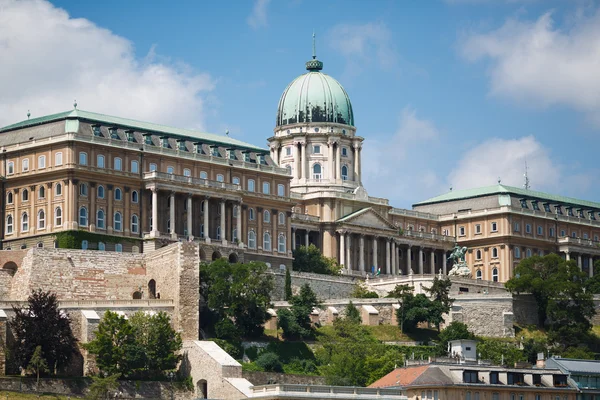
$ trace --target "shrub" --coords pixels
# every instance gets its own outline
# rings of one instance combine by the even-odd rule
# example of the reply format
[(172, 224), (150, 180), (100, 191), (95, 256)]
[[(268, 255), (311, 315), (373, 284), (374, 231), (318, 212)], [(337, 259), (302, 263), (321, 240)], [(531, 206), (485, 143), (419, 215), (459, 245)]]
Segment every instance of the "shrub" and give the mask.
[(262, 368), (266, 372), (283, 372), (283, 366), (277, 354), (269, 352), (264, 352), (256, 359), (255, 364)]
[(248, 358), (250, 361), (254, 361), (256, 360), (258, 356), (259, 350), (258, 348), (254, 346), (250, 346), (250, 347), (245, 348), (244, 353)]

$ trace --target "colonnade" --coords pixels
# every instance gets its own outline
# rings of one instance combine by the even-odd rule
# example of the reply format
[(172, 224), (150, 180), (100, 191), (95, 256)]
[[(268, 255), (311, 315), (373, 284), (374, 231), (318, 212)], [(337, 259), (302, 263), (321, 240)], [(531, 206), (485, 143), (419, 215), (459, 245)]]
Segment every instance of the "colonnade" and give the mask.
[(580, 270), (582, 271), (587, 268), (589, 278), (594, 276), (594, 256), (592, 255), (577, 252), (573, 251), (564, 251), (565, 259), (568, 261), (572, 259), (577, 261), (577, 264)]

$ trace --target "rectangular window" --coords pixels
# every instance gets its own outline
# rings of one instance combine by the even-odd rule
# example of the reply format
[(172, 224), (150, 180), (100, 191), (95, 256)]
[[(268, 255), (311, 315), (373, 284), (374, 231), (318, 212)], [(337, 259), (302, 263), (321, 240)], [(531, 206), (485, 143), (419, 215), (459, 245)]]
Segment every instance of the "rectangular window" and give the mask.
[(551, 204), (545, 203), (543, 205), (545, 212), (551, 212), (550, 205)]
[(542, 226), (538, 226), (537, 229), (537, 234), (539, 235), (543, 235), (543, 228)]
[(462, 226), (459, 229), (459, 235), (461, 236), (465, 236), (465, 228), (466, 227)]
[(492, 400), (499, 400), (500, 398), (499, 393), (495, 392), (496, 393), (492, 393)]
[(532, 201), (532, 209), (538, 211), (539, 211), (539, 206), (537, 201)]
[(79, 164), (82, 165), (87, 165), (87, 153), (83, 152), (80, 152), (79, 155)]
[(102, 155), (98, 155), (97, 158), (97, 165), (95, 165), (99, 168), (105, 168), (105, 157)]
[(341, 152), (343, 157), (347, 157), (348, 153), (347, 149), (346, 147), (342, 147), (342, 148)]
[(42, 155), (38, 157), (38, 169), (41, 169), (46, 168), (46, 159), (45, 155)]
[(10, 161), (7, 165), (7, 175), (11, 175), (14, 174), (14, 162)]
[(520, 201), (522, 209), (523, 208), (528, 208), (527, 203), (528, 202), (524, 199), (521, 199)]
[[(499, 384), (499, 372), (490, 372), (490, 384)], [(497, 396), (497, 393), (496, 394)]]
[(57, 152), (55, 155), (55, 166), (61, 166), (63, 163), (62, 152)]
[(278, 196), (282, 197), (285, 196), (285, 186), (282, 184), (278, 184), (277, 188)]
[(477, 371), (475, 371), (465, 370), (463, 373), (463, 382), (466, 383), (476, 383), (478, 382)]
[(175, 167), (169, 166), (167, 168), (167, 173), (170, 174), (174, 174), (174, 168)]
[(554, 237), (555, 235), (555, 233), (554, 228), (550, 228), (549, 231), (549, 237)]
[(22, 172), (26, 172), (29, 171), (29, 160), (26, 158), (22, 160)]
[(531, 226), (530, 224), (526, 224), (526, 233), (531, 234), (532, 230)]
[(292, 152), (292, 147), (288, 146), (285, 149), (285, 155), (287, 156), (291, 156)]
[(150, 163), (149, 166), (149, 170), (150, 172), (157, 171), (157, 164), (153, 163)]
[(498, 228), (497, 230), (497, 222), (492, 222), (491, 225), (491, 231), (493, 232), (497, 232)]
[(270, 186), (269, 182), (263, 182), (263, 194), (270, 194)]
[(480, 224), (476, 224), (475, 227), (475, 232), (476, 234), (480, 234), (481, 232), (481, 226)]
[(520, 232), (520, 224), (519, 222), (515, 222), (514, 225), (514, 232)]
[(319, 145), (314, 145), (313, 148), (313, 154), (321, 154), (321, 146)]

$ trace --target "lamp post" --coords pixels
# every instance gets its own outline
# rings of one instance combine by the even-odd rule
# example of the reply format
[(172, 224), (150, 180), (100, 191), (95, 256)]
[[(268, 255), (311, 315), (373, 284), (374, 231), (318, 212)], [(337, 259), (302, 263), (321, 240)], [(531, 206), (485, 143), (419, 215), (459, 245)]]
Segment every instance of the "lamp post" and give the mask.
[(176, 374), (172, 371), (171, 370), (168, 374), (168, 375), (170, 379), (170, 384), (171, 396), (171, 400), (174, 400), (174, 394), (173, 379), (175, 375)]

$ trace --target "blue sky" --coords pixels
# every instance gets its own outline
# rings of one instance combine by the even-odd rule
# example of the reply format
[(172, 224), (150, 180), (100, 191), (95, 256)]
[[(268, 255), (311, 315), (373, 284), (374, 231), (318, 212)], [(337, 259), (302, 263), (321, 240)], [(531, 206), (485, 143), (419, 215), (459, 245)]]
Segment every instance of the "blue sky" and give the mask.
[(310, 58), (312, 30), (317, 34), (317, 56), (325, 64), (324, 72), (340, 80), (352, 99), (358, 133), (364, 137), (363, 182), (371, 195), (389, 198), (398, 208), (455, 189), (496, 184), (499, 177), (506, 185), (522, 186), (524, 167), (527, 161), (533, 189), (593, 200), (600, 196), (597, 161), (600, 125), (600, 4), (592, 1), (546, 0), (346, 1), (273, 0), (204, 2), (192, 1), (57, 1), (53, 2), (0, 0), (0, 58), (4, 60), (0, 79), (0, 126), (23, 119), (29, 108), (34, 116), (70, 109), (74, 98), (82, 109), (221, 133), (228, 129), (234, 137), (262, 146), (272, 133), (279, 96), (290, 81), (304, 72), (304, 62)]

